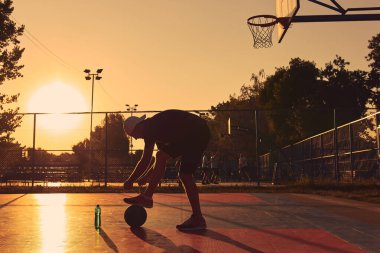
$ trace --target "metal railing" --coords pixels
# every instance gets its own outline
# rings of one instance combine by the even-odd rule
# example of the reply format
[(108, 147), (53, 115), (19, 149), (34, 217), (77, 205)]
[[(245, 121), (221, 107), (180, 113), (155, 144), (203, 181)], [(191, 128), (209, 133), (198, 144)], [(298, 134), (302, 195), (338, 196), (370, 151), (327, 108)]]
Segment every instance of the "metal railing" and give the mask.
[[(260, 127), (264, 127), (266, 118), (265, 111), (247, 110), (226, 110), (225, 113), (236, 118), (235, 122), (244, 119), (246, 124), (234, 126), (232, 135), (227, 135), (227, 116), (225, 120), (225, 134), (211, 133), (214, 138), (208, 150), (212, 152), (225, 152), (219, 167), (220, 178), (224, 181), (235, 181), (256, 179), (259, 185), (261, 180), (270, 180), (286, 182), (295, 181), (302, 178), (317, 179), (326, 179), (340, 181), (356, 181), (364, 179), (380, 179), (378, 163), (379, 139), (378, 119), (380, 112), (335, 128), (274, 151), (258, 156), (259, 152), (263, 149)], [(124, 151), (117, 147), (117, 139), (112, 137), (114, 131), (109, 120), (111, 114), (120, 114), (124, 117), (130, 116), (130, 112), (122, 111), (115, 112), (93, 112), (96, 127), (91, 133), (92, 139), (89, 132), (90, 112), (62, 114), (68, 117), (72, 115), (80, 115), (85, 117), (83, 125), (68, 136), (78, 135), (77, 139), (65, 140), (72, 137), (62, 137), (53, 131), (48, 136), (50, 129), (46, 130), (39, 124), (44, 117), (49, 124), (49, 114), (43, 113), (35, 113), (23, 114), (23, 124), (16, 132), (24, 134), (21, 141), (21, 137), (15, 138), (20, 144), (9, 145), (5, 147), (0, 145), (0, 184), (6, 184), (14, 182), (28, 185), (43, 184), (47, 182), (85, 182), (91, 184), (96, 183), (105, 185), (125, 180), (132, 171), (142, 152), (138, 147), (139, 143), (127, 143)], [(241, 151), (246, 152), (251, 168), (251, 178), (242, 178), (237, 169), (237, 159)], [(167, 179), (175, 177), (174, 166), (175, 160), (168, 163)], [(133, 114), (145, 114), (149, 117), (161, 111), (137, 111)], [(203, 117), (213, 110), (190, 110)], [(61, 146), (65, 141), (69, 141), (70, 145), (82, 143), (75, 151), (73, 146)]]
[[(52, 129), (45, 129), (43, 124), (48, 124), (54, 121), (56, 114), (44, 113), (23, 113), (23, 122), (21, 127), (16, 130), (16, 136), (23, 132), (23, 136), (15, 139), (22, 145), (11, 145), (5, 148), (0, 145), (0, 185), (45, 185), (52, 182), (76, 183), (81, 182), (92, 185), (106, 185), (110, 183), (123, 182), (131, 173), (139, 159), (142, 152), (142, 147), (138, 147), (138, 141), (126, 145), (127, 149), (122, 150), (114, 147), (116, 140), (111, 138), (112, 132), (108, 119), (111, 114), (121, 114), (124, 118), (132, 114), (127, 111), (116, 111), (112, 112), (93, 112), (93, 117), (96, 127), (92, 129), (91, 136), (88, 126), (90, 122), (90, 112), (72, 113), (65, 113), (59, 114), (67, 120), (71, 120), (71, 116), (81, 116), (85, 117), (83, 125), (75, 130), (81, 138), (70, 140), (72, 145), (82, 142), (81, 150), (74, 150), (73, 146), (62, 146), (66, 140)], [(219, 176), (223, 181), (242, 180), (248, 179), (240, 179), (236, 171), (237, 159), (233, 158), (233, 164), (228, 168), (224, 165), (219, 168)], [(175, 160), (168, 162), (164, 181), (177, 180), (177, 174), (174, 167)], [(203, 117), (208, 117), (211, 110), (187, 110)], [(149, 117), (161, 111), (133, 111), (134, 116), (145, 114)], [(247, 118), (251, 117), (253, 110), (234, 110), (242, 114), (247, 113)], [(201, 179), (200, 170), (197, 170), (196, 178)], [(101, 131), (95, 129), (100, 126), (102, 127)], [(129, 142), (128, 137), (123, 139)]]
[(274, 151), (261, 155), (259, 159), (260, 169), (262, 172), (262, 178), (274, 182), (287, 182), (296, 181), (305, 178), (312, 180), (318, 179), (351, 182), (363, 180), (380, 179), (379, 164), (379, 131), (378, 120), (380, 112), (378, 112), (363, 118), (335, 128)]

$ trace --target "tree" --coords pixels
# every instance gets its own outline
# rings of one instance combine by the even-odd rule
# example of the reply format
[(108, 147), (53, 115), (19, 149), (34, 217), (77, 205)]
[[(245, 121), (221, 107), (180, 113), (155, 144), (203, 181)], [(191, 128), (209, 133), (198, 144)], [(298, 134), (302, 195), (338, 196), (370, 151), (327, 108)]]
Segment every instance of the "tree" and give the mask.
[(297, 141), (309, 135), (320, 131), (326, 127), (323, 123), (327, 120), (318, 120), (326, 117), (324, 110), (324, 102), (321, 93), (322, 82), (320, 79), (320, 73), (314, 62), (306, 61), (299, 58), (291, 59), (288, 67), (282, 67), (277, 69), (274, 75), (268, 77), (264, 83), (264, 87), (260, 92), (259, 101), (262, 109), (266, 111), (269, 119), (270, 119), (273, 132), (272, 133), (273, 144), (278, 147), (290, 143)]
[(268, 112), (270, 121), (268, 124), (273, 131), (271, 136), (276, 147), (280, 147), (284, 145), (293, 143), (300, 140), (333, 128), (334, 124), (333, 110), (336, 109), (337, 115), (335, 124), (340, 125), (358, 119), (366, 113), (366, 106), (372, 96), (372, 87), (368, 81), (368, 73), (361, 70), (348, 71), (349, 62), (345, 61), (342, 57), (337, 56), (334, 60), (326, 64), (324, 69), (319, 70), (314, 62), (306, 61), (299, 58), (291, 59), (288, 67), (282, 67), (277, 69), (274, 75), (268, 77), (264, 83), (264, 87), (260, 92), (259, 100), (262, 108)]
[(107, 148), (108, 162), (109, 164), (116, 163), (127, 163), (130, 158), (128, 154), (129, 152), (129, 141), (126, 137), (123, 128), (123, 116), (120, 114), (112, 114), (114, 113), (108, 115), (108, 119), (107, 130), (106, 127), (106, 119), (103, 120), (100, 126), (96, 126), (94, 131), (91, 134), (91, 148), (93, 151), (91, 155), (91, 162), (90, 159), (90, 141), (87, 139), (74, 145), (73, 148), (74, 153), (79, 161), (81, 170), (84, 175), (88, 175), (90, 170), (89, 166), (100, 166), (104, 162), (106, 142), (107, 138)]
[(380, 87), (380, 33), (375, 36), (369, 41), (368, 49), (372, 50), (369, 53), (366, 58), (369, 63), (370, 63), (369, 66), (371, 69), (369, 73), (369, 79), (370, 85), (376, 89), (372, 94), (372, 103), (378, 107), (380, 106), (380, 95), (378, 94), (378, 90)]
[[(334, 108), (337, 113), (335, 122), (338, 126), (360, 118), (366, 114), (368, 104), (380, 105), (380, 96), (375, 89), (379, 87), (380, 75), (380, 34), (370, 39), (368, 47), (371, 51), (366, 58), (370, 63), (371, 73), (361, 70), (348, 70), (349, 62), (338, 56), (332, 61), (328, 63), (321, 69), (317, 68), (315, 63), (298, 58), (290, 59), (289, 66), (277, 68), (274, 74), (267, 77), (262, 70), (258, 75), (252, 74), (251, 85), (243, 85), (238, 96), (230, 96), (229, 101), (220, 103), (214, 107), (213, 118), (209, 121), (214, 136), (211, 147), (231, 151), (234, 147), (254, 151), (254, 147), (245, 146), (240, 142), (252, 144), (256, 141), (252, 135), (241, 140), (221, 137), (227, 133), (226, 127), (228, 118), (234, 119), (232, 125), (245, 126), (255, 126), (252, 115), (242, 113), (239, 109), (257, 110), (260, 153), (275, 148), (279, 148), (330, 129), (334, 128)], [(365, 133), (370, 124), (363, 121), (360, 132)], [(364, 139), (371, 139), (369, 135), (363, 134)]]
[[(261, 76), (252, 75), (252, 85), (242, 85), (239, 95), (231, 95), (228, 101), (219, 103), (218, 105), (211, 107), (211, 115), (208, 120), (208, 124), (211, 130), (212, 136), (209, 146), (209, 149), (214, 152), (217, 151), (223, 157), (237, 158), (238, 153), (243, 152), (247, 154), (251, 154), (250, 157), (253, 157), (255, 153), (255, 130), (254, 111), (257, 106), (258, 90), (261, 86), (260, 79), (264, 72), (262, 71), (258, 74)], [(227, 136), (227, 123), (229, 118), (231, 120), (232, 134)]]
[[(2, 85), (8, 80), (12, 80), (22, 76), (20, 71), (24, 66), (17, 64), (25, 50), (19, 47), (20, 42), (17, 38), (22, 35), (24, 30), (24, 25), (17, 26), (15, 22), (10, 19), (10, 16), (15, 8), (12, 7), (13, 1), (11, 0), (0, 1), (0, 76), (0, 85)], [(20, 94), (12, 95), (7, 95), (0, 92), (0, 143), (14, 141), (10, 136), (21, 123), (21, 116), (17, 115), (19, 107), (13, 109), (8, 107), (8, 105), (16, 102)]]
[(333, 62), (328, 63), (322, 71), (321, 74), (324, 81), (324, 85), (322, 97), (325, 101), (325, 103), (329, 108), (336, 109), (336, 124), (339, 125), (358, 119), (366, 114), (367, 105), (372, 94), (372, 87), (368, 81), (368, 73), (361, 70), (357, 70), (351, 71), (346, 68), (350, 63), (346, 61), (340, 56), (336, 56)]
[(107, 153), (110, 158), (116, 159), (120, 161), (126, 161), (128, 156), (129, 148), (129, 139), (125, 135), (123, 128), (123, 124), (124, 120), (122, 115), (117, 113), (112, 113), (108, 115), (107, 130), (106, 127), (106, 119), (103, 120), (100, 126), (96, 126), (94, 131), (91, 133), (92, 149), (100, 151), (97, 152), (99, 157), (104, 157), (104, 153), (106, 145), (106, 138), (107, 140)]
[(89, 176), (90, 175), (89, 152), (89, 140), (87, 139), (83, 140), (85, 141), (80, 142), (72, 147), (72, 149), (74, 153), (74, 155), (77, 159), (79, 163), (79, 167), (80, 173), (82, 178), (85, 178), (85, 176)]
[(21, 147), (19, 143), (15, 143), (3, 142), (4, 143), (0, 143), (0, 172), (1, 174), (2, 170), (8, 168), (6, 167), (11, 167), (18, 164), (22, 164), (23, 163), (25, 159), (23, 156), (23, 148), (25, 147)]

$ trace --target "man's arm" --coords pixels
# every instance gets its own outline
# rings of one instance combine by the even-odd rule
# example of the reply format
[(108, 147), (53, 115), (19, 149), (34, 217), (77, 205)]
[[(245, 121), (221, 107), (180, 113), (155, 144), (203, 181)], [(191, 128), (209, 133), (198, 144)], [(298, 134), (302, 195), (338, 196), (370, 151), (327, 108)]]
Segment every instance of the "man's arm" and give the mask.
[(124, 188), (132, 188), (133, 183), (139, 178), (140, 178), (143, 173), (149, 168), (149, 165), (152, 157), (154, 146), (154, 142), (153, 144), (145, 145), (144, 149), (143, 154), (140, 160), (136, 166), (134, 170), (128, 179), (124, 184)]
[(148, 166), (148, 169), (146, 169), (143, 175), (137, 179), (139, 186), (144, 185), (148, 182), (149, 178), (151, 175), (153, 171), (155, 164), (155, 158), (156, 157), (152, 156), (151, 160)]

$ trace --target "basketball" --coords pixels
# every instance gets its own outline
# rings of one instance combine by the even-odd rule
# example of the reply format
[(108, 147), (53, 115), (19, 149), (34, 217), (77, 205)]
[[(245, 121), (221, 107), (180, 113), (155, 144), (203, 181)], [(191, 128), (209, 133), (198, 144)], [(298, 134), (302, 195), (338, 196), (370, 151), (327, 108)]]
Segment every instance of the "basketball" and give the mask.
[(131, 227), (141, 227), (145, 222), (147, 218), (147, 213), (144, 207), (136, 205), (132, 205), (126, 209), (124, 214), (124, 218), (127, 224)]

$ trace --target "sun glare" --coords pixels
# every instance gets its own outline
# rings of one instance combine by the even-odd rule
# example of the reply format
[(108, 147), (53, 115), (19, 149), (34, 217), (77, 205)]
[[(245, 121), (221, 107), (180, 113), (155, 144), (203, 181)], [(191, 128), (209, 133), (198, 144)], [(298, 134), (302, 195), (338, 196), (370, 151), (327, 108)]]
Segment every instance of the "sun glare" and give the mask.
[(37, 125), (51, 131), (60, 132), (72, 129), (78, 126), (83, 119), (83, 115), (73, 114), (66, 114), (64, 113), (79, 112), (83, 112), (87, 110), (87, 106), (81, 93), (74, 88), (61, 82), (55, 82), (41, 87), (34, 92), (29, 100), (28, 107), (28, 111), (34, 113), (53, 113), (51, 114), (41, 114), (37, 116)]

